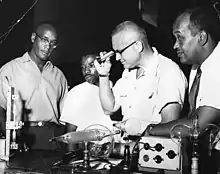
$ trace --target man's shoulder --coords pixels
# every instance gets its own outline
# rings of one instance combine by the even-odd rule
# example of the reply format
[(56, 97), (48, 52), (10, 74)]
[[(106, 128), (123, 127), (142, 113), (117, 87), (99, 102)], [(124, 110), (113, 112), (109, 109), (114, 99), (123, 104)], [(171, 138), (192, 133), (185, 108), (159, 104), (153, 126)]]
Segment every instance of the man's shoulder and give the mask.
[(76, 91), (77, 89), (77, 91), (82, 90), (88, 86), (88, 83), (86, 82), (82, 82), (84, 83), (81, 83), (72, 87), (69, 91), (69, 93), (72, 93)]
[(81, 83), (71, 88), (68, 92), (68, 96), (76, 96), (76, 95), (81, 97), (87, 92), (85, 91), (89, 91), (93, 92), (94, 90), (92, 89), (95, 89), (91, 87), (93, 86), (89, 84), (90, 83), (84, 82), (82, 83)]
[(16, 58), (5, 63), (5, 65), (4, 63), (0, 69), (0, 72), (6, 71), (11, 69), (20, 62), (21, 57), (17, 57), (19, 58)]
[(165, 56), (161, 54), (157, 55), (159, 56), (159, 61), (161, 64), (162, 65), (166, 65), (175, 66), (179, 67), (177, 63), (172, 60), (172, 59)]
[(159, 57), (159, 69), (163, 72), (172, 71), (176, 71), (180, 72), (178, 71), (182, 72), (182, 71), (179, 65), (171, 59), (164, 56), (160, 54)]

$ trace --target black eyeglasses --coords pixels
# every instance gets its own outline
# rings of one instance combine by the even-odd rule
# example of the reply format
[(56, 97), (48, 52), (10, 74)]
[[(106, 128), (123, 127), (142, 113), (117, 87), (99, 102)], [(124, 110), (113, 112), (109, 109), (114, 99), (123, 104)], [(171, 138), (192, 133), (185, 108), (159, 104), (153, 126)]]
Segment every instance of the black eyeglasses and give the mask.
[(35, 32), (36, 35), (44, 45), (49, 44), (52, 48), (56, 48), (57, 46), (57, 40), (52, 41), (47, 38), (42, 37), (40, 36), (36, 33)]
[(133, 42), (124, 48), (120, 50), (116, 50), (113, 52), (121, 54), (127, 49), (135, 43), (138, 41), (135, 41)]

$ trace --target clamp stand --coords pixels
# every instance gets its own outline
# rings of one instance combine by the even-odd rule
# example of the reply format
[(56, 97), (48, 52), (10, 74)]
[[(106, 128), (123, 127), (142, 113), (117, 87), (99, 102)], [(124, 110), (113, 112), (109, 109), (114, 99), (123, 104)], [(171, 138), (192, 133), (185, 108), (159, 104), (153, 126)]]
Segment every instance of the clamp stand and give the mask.
[(126, 141), (124, 152), (124, 158), (119, 165), (120, 166), (121, 166), (123, 170), (128, 171), (130, 166), (130, 151), (129, 138), (128, 137), (124, 137), (125, 143)]
[(83, 162), (82, 162), (78, 165), (72, 167), (71, 172), (71, 174), (78, 173), (85, 173), (90, 172), (88, 173), (92, 173), (96, 174), (95, 173), (99, 174), (101, 172), (98, 172), (95, 170), (92, 169), (96, 167), (97, 166), (91, 167), (90, 164), (90, 154), (88, 148), (88, 142), (86, 141), (85, 140), (84, 145), (85, 147), (83, 148), (85, 148), (83, 152)]
[(84, 152), (83, 166), (81, 168), (82, 171), (87, 171), (91, 169), (90, 162), (90, 157), (88, 147), (88, 142), (84, 142), (84, 144), (85, 148), (83, 152)]
[(192, 157), (191, 172), (191, 174), (198, 174), (199, 172), (199, 165), (198, 167), (199, 163), (198, 165), (199, 157), (198, 149), (199, 141), (199, 134), (200, 136), (199, 127), (198, 118), (198, 114), (196, 114), (194, 119), (193, 122), (192, 137), (193, 148)]
[(88, 147), (88, 143), (90, 142), (85, 141), (84, 144), (83, 157), (83, 161), (79, 163), (77, 163), (72, 167), (71, 172), (72, 174), (77, 173), (85, 173), (89, 172), (90, 173), (95, 173), (93, 174), (98, 173), (98, 174), (100, 173), (95, 170), (95, 169), (97, 166), (96, 165), (92, 167), (90, 164), (90, 153)]
[(21, 111), (17, 110), (20, 109), (15, 107), (17, 107), (15, 103), (16, 100), (19, 102), (18, 100), (20, 100), (19, 96), (16, 95), (14, 87), (9, 86), (8, 91), (7, 99), (7, 103), (6, 122), (6, 133), (5, 146), (5, 150), (3, 155), (2, 153), (1, 159), (4, 159), (5, 161), (9, 161), (10, 153), (10, 149), (18, 149), (18, 145), (16, 141), (16, 130), (21, 129), (23, 124), (20, 120), (19, 118), (21, 118)]

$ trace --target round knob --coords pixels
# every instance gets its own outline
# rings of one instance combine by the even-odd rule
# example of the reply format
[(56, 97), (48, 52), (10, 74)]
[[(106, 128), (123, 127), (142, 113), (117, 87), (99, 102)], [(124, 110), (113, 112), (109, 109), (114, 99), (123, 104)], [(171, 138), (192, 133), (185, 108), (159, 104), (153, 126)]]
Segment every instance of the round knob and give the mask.
[(144, 149), (146, 150), (150, 149), (150, 145), (147, 143), (144, 144)]
[(148, 155), (144, 155), (143, 158), (144, 161), (147, 162), (149, 161), (149, 156)]
[(153, 158), (154, 160), (157, 164), (158, 164), (162, 162), (163, 160), (161, 156), (157, 155)]
[(155, 146), (155, 150), (159, 152), (164, 148), (160, 143), (157, 143)]
[(177, 157), (177, 154), (172, 150), (170, 150), (165, 154), (171, 159), (175, 158), (176, 155)]

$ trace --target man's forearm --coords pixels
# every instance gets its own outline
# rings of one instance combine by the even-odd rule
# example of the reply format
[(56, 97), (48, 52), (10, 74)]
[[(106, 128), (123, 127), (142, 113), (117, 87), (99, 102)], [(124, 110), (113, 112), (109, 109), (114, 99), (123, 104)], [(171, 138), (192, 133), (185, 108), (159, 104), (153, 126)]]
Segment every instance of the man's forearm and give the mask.
[(108, 77), (100, 77), (99, 80), (99, 88), (100, 98), (103, 109), (109, 112), (113, 112), (114, 108), (115, 100), (112, 90), (110, 86), (110, 82)]
[[(167, 136), (169, 137), (171, 133), (171, 129), (176, 125), (185, 125), (189, 127), (191, 127), (191, 124), (192, 120), (188, 118), (182, 118), (184, 119), (180, 119), (172, 121), (167, 123), (163, 123), (155, 125), (148, 131), (150, 132), (146, 131), (145, 135), (149, 135), (149, 134), (153, 136)], [(181, 132), (183, 136), (187, 136), (186, 134), (190, 133), (189, 132), (187, 128), (182, 130), (173, 130), (176, 131), (183, 131)]]

